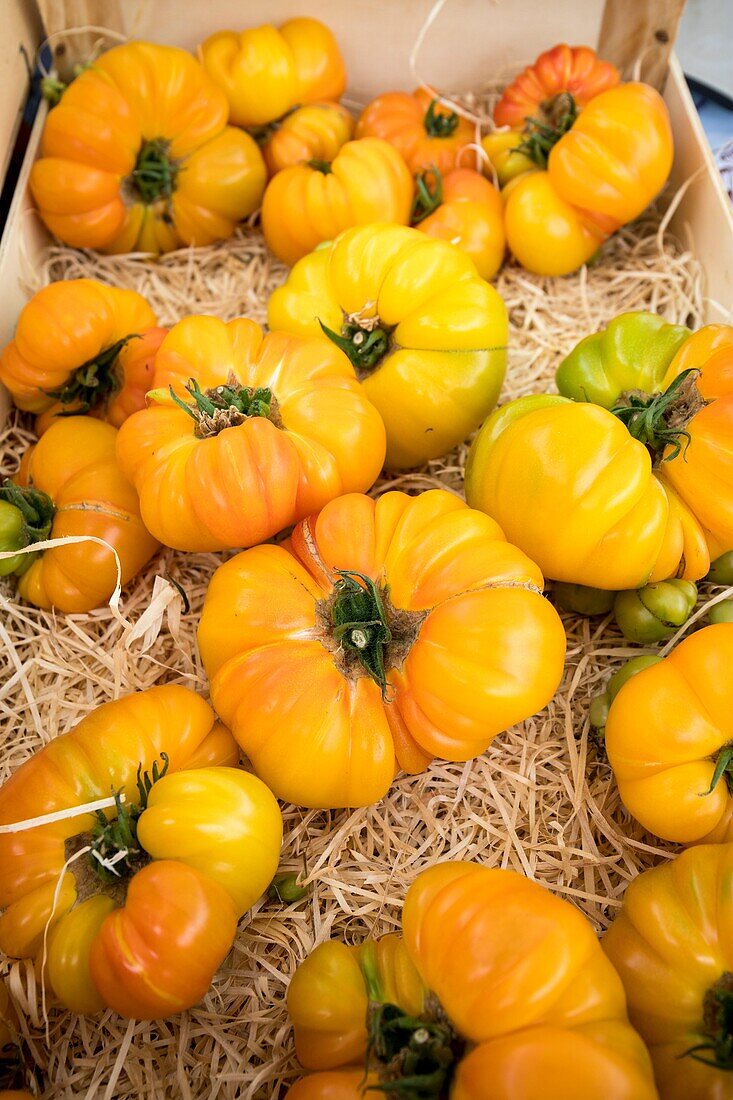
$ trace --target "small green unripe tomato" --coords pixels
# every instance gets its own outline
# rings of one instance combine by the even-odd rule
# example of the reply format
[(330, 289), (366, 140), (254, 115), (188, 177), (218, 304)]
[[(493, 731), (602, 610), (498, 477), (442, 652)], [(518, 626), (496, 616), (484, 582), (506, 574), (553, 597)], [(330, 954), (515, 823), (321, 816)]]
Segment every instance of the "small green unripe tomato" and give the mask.
[[(7, 552), (19, 550), (28, 544), (25, 534), (25, 520), (20, 510), (6, 501), (0, 500), (0, 552)], [(0, 577), (23, 573), (30, 564), (33, 555), (25, 554), (0, 560)]]
[(594, 616), (606, 614), (612, 610), (616, 593), (612, 591), (563, 582), (556, 582), (554, 586), (555, 604), (563, 610), (586, 616)]
[(268, 898), (285, 904), (289, 904), (299, 901), (310, 893), (310, 886), (302, 886), (298, 884), (298, 872), (279, 872), (274, 878), (267, 891)]
[(729, 586), (733, 585), (733, 551), (728, 551), (713, 561), (709, 571), (705, 578), (706, 581), (717, 585), (725, 586)]
[(712, 606), (708, 614), (709, 621), (713, 624), (728, 623), (733, 622), (733, 599), (726, 599)]
[(637, 590), (618, 592), (614, 602), (614, 611), (617, 624), (627, 639), (640, 644), (651, 644), (668, 638), (687, 621), (695, 606), (697, 595), (696, 585), (688, 581), (674, 579), (667, 581), (649, 584)]

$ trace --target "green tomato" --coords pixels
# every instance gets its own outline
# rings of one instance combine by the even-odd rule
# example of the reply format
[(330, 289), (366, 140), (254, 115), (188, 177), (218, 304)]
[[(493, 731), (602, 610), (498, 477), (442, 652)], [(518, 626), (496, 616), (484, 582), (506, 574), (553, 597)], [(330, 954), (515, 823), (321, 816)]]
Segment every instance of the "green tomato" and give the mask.
[(623, 391), (638, 390), (651, 394), (660, 392), (669, 365), (680, 347), (690, 337), (690, 329), (669, 324), (656, 314), (639, 311), (625, 313), (612, 320), (606, 328), (581, 340), (560, 365), (556, 374), (556, 382), (560, 393), (577, 401), (590, 402), (611, 410)]
[[(0, 552), (7, 552), (22, 549), (27, 543), (25, 528), (25, 520), (20, 510), (6, 501), (0, 500)], [(0, 560), (0, 577), (8, 576), (12, 574), (24, 572), (30, 563), (31, 555), (17, 555), (17, 556)]]
[(612, 610), (616, 593), (612, 591), (563, 582), (556, 582), (554, 586), (555, 603), (563, 610), (586, 616), (593, 616), (606, 614)]
[(712, 606), (708, 614), (709, 621), (714, 624), (727, 623), (733, 623), (733, 599), (726, 599)]
[(697, 588), (692, 582), (675, 579), (646, 585), (642, 589), (619, 592), (614, 600), (614, 611), (617, 624), (627, 639), (640, 644), (650, 644), (670, 638), (675, 630), (685, 623), (694, 609), (697, 597)]
[(733, 585), (733, 551), (728, 551), (713, 561), (705, 580), (716, 585), (727, 586)]

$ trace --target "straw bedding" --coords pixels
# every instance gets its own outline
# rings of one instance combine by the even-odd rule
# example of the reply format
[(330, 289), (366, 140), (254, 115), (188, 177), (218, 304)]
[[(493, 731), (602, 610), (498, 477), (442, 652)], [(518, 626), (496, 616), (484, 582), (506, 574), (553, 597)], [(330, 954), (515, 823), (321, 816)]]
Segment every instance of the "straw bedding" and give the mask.
[[(406, 888), (422, 868), (440, 859), (471, 859), (524, 872), (575, 903), (601, 931), (613, 917), (629, 879), (668, 854), (624, 814), (607, 763), (588, 735), (587, 707), (613, 670), (639, 649), (626, 645), (608, 621), (566, 617), (568, 657), (564, 682), (547, 710), (500, 736), (482, 757), (467, 764), (435, 763), (425, 775), (398, 779), (382, 804), (353, 812), (316, 812), (284, 806), (283, 868), (301, 871), (310, 885), (309, 897), (290, 907), (264, 899), (242, 920), (235, 945), (201, 1007), (167, 1022), (129, 1023), (110, 1013), (94, 1020), (79, 1019), (49, 1003), (44, 1020), (38, 978), (26, 963), (5, 967), (20, 1016), (24, 1053), (35, 1090), (46, 1097), (110, 1098), (267, 1098), (281, 1096), (298, 1074), (284, 1000), (290, 974), (314, 944), (332, 935), (354, 940), (396, 929)], [(196, 648), (195, 631), (208, 580), (224, 555), (190, 555), (166, 550), (123, 594), (120, 619), (108, 609), (65, 618), (14, 603), (9, 585), (0, 589), (0, 721), (3, 730), (2, 779), (55, 734), (65, 731), (102, 701), (163, 681), (181, 681), (205, 694), (207, 686)], [(551, 386), (557, 360), (581, 337), (624, 310), (646, 308), (695, 327), (702, 319), (702, 271), (690, 252), (665, 230), (662, 202), (605, 246), (601, 260), (569, 279), (542, 279), (508, 264), (496, 282), (511, 318), (511, 353), (502, 400)], [(144, 292), (168, 324), (188, 312), (214, 312), (227, 319), (242, 313), (264, 321), (266, 294), (282, 280), (286, 271), (268, 256), (257, 228), (250, 225), (228, 243), (193, 253), (177, 253), (152, 264), (140, 258), (108, 258), (49, 248), (45, 269), (28, 274), (29, 291), (48, 279), (88, 275)], [(384, 477), (373, 493), (396, 487), (414, 492), (438, 485), (461, 492), (465, 447), (418, 472)], [(17, 414), (0, 437), (0, 470), (10, 474), (32, 434)], [(168, 577), (182, 587), (190, 603), (188, 611)], [(708, 587), (701, 600), (723, 594)]]

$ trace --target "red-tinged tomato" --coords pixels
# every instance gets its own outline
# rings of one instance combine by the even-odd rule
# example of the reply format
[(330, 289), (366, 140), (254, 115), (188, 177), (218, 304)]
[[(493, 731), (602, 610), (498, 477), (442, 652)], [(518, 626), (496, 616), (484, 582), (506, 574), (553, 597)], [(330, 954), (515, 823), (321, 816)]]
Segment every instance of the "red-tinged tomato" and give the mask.
[(356, 137), (379, 137), (393, 145), (403, 158), (412, 174), (435, 167), (442, 173), (469, 162), (470, 152), (465, 149), (475, 140), (475, 129), (472, 123), (425, 88), (419, 88), (412, 95), (401, 92), (391, 92), (378, 96), (363, 111), (357, 123)]
[(134, 1019), (154, 1019), (176, 1014), (201, 1000), (233, 942), (237, 921), (265, 890), (277, 867), (282, 833), (281, 816), (275, 799), (256, 777), (236, 767), (238, 751), (229, 732), (215, 722), (211, 707), (187, 688), (166, 684), (101, 705), (68, 733), (58, 736), (20, 767), (0, 790), (0, 823), (10, 824), (88, 804), (115, 792), (114, 808), (65, 816), (54, 822), (0, 835), (0, 949), (13, 958), (45, 959), (45, 975), (59, 1001), (74, 1012), (91, 1015), (107, 1007)]
[(443, 177), (437, 169), (420, 173), (416, 178), (416, 190), (411, 222), (429, 236), (449, 241), (455, 244), (471, 257), (481, 278), (490, 279), (495, 275), (503, 262), (506, 244), (503, 222), (503, 209), (501, 197), (496, 188), (479, 173), (469, 168), (457, 168)]

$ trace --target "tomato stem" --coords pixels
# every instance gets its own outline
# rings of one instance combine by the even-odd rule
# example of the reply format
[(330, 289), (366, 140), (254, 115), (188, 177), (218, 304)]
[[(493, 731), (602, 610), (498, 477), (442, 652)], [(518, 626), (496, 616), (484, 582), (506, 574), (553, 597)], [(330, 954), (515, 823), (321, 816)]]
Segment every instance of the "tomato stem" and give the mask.
[(729, 1070), (733, 1069), (733, 973), (726, 971), (706, 992), (703, 999), (703, 1032), (711, 1041), (698, 1044), (685, 1051), (682, 1057), (688, 1057), (718, 1069)]
[(308, 166), (320, 172), (325, 175), (333, 173), (332, 172), (331, 162), (320, 159), (313, 158), (307, 162)]
[(429, 105), (423, 120), (424, 127), (429, 137), (444, 138), (450, 137), (457, 128), (459, 120), (458, 114), (454, 111), (446, 111), (442, 106), (439, 114), (437, 108), (441, 106), (438, 99), (434, 98)]
[(83, 415), (104, 401), (107, 397), (120, 388), (120, 379), (116, 368), (118, 356), (122, 350), (131, 340), (140, 338), (139, 334), (129, 334), (103, 350), (77, 368), (64, 386), (56, 390), (46, 391), (46, 395), (59, 401), (63, 405), (73, 405), (70, 409), (62, 410), (58, 415), (62, 416)]
[(368, 1034), (367, 1069), (377, 1068), (381, 1082), (372, 1088), (389, 1096), (402, 1096), (411, 1100), (438, 1100), (447, 1095), (455, 1064), (459, 1060), (465, 1044), (459, 1039), (447, 1018), (440, 1008), (421, 1017), (408, 1016), (395, 1004), (382, 1004), (372, 1001), (369, 1006), (367, 1024)]
[(527, 156), (539, 167), (544, 170), (547, 166), (550, 152), (554, 146), (573, 126), (579, 114), (574, 97), (569, 92), (565, 91), (541, 104), (542, 117), (538, 118), (530, 117), (526, 119), (522, 141), (513, 152), (520, 152)]
[(144, 141), (139, 151), (135, 167), (131, 173), (130, 180), (142, 202), (149, 205), (161, 199), (170, 199), (173, 194), (179, 167), (177, 163), (170, 155), (170, 142), (163, 137)]
[(136, 780), (138, 795), (137, 802), (130, 804), (122, 801), (122, 789), (114, 793), (116, 814), (110, 821), (101, 809), (96, 812), (97, 822), (92, 830), (90, 860), (92, 867), (100, 879), (107, 883), (116, 883), (131, 876), (149, 861), (149, 857), (140, 845), (137, 836), (137, 822), (147, 806), (150, 792), (154, 784), (166, 774), (169, 766), (169, 756), (161, 751), (162, 768), (154, 761), (150, 772), (142, 770), (142, 764), (138, 765)]
[(725, 780), (728, 788), (729, 793), (733, 794), (733, 746), (727, 745), (720, 750), (716, 759), (714, 771), (709, 788), (704, 792), (701, 793), (700, 797), (705, 797), (711, 794), (714, 790), (722, 777), (725, 776)]
[[(416, 174), (415, 180), (416, 190), (411, 212), (411, 225), (417, 225), (435, 211), (441, 204), (443, 200), (443, 190), (441, 174), (437, 166), (433, 165)], [(432, 176), (432, 188), (428, 181), (428, 176)]]
[(332, 608), (332, 630), (334, 639), (354, 653), (363, 668), (379, 686), (384, 698), (387, 691), (387, 683), (385, 667), (385, 648), (393, 638), (381, 593), (374, 581), (362, 573), (344, 570), (335, 570), (340, 579), (335, 584), (335, 598)]
[[(691, 441), (687, 426), (696, 413), (708, 403), (702, 397), (696, 384), (701, 372), (697, 369), (691, 368), (680, 373), (665, 391), (651, 395), (641, 391), (628, 391), (621, 394), (616, 405), (610, 411), (625, 425), (632, 436), (646, 445), (655, 464), (674, 460), (682, 452), (683, 458)], [(671, 447), (670, 454), (665, 454), (667, 447)]]
[(361, 324), (348, 320), (343, 323), (341, 336), (329, 328), (319, 318), (319, 324), (324, 334), (341, 350), (346, 354), (357, 372), (363, 375), (374, 369), (389, 351), (389, 333), (380, 326), (377, 318), (374, 324)]
[[(194, 401), (191, 405), (179, 397), (170, 385), (169, 390), (172, 400), (196, 422), (196, 435), (203, 438), (218, 434), (222, 430), (244, 423), (248, 418), (263, 417), (280, 426), (278, 403), (269, 388), (257, 388), (242, 386), (232, 374), (226, 384), (202, 391), (197, 380), (192, 378), (184, 388)], [(152, 391), (152, 396), (158, 396), (158, 391)]]

